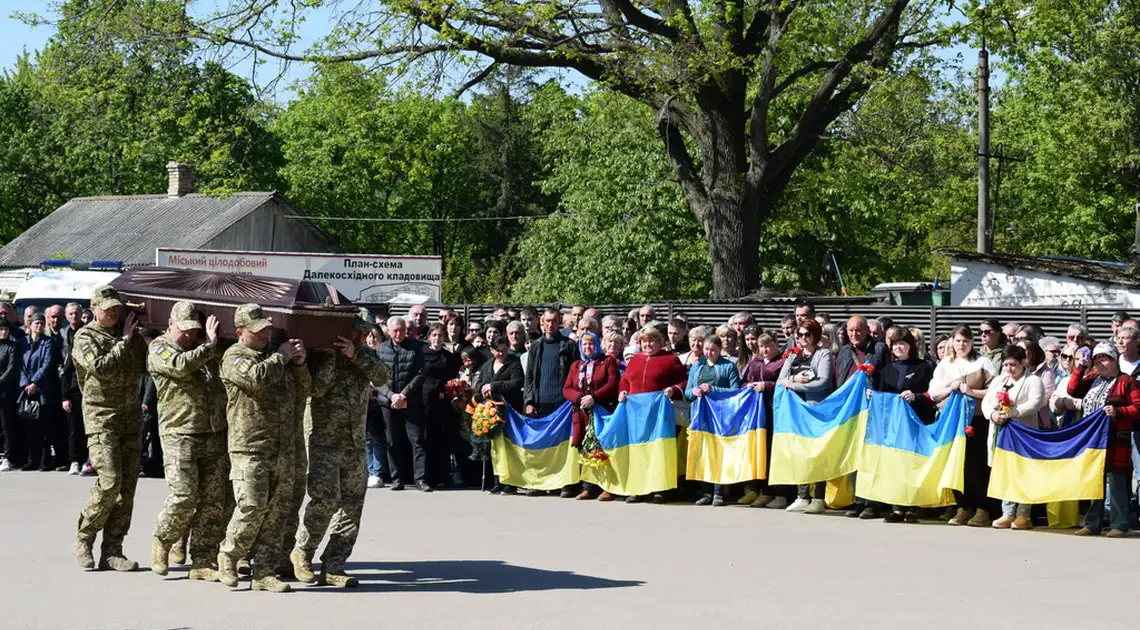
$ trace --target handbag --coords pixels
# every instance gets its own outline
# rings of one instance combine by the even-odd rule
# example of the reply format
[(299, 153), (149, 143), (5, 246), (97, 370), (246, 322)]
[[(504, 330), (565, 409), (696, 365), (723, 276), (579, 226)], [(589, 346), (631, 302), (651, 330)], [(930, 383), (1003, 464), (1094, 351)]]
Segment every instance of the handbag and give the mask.
[(26, 397), (21, 397), (17, 410), (17, 415), (21, 418), (30, 421), (38, 421), (41, 413), (41, 403), (38, 396), (34, 398)]

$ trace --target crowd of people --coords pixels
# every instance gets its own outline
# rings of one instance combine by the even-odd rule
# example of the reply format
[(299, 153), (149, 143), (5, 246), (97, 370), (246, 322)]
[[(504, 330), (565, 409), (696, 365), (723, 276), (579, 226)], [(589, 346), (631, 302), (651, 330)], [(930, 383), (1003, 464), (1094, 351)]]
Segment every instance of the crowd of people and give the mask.
[[(227, 362), (202, 369), (203, 433), (222, 434), (229, 419), (229, 469), (248, 471), (250, 483), (261, 474), (240, 445), (245, 412), (272, 422), (255, 397), (241, 387), (261, 363), (281, 353), (288, 375), (281, 390), (300, 397), (295, 409), (287, 405), (275, 413), (305, 419), (303, 429), (276, 438), (287, 455), (272, 472), (296, 481), (280, 485), (284, 496), (273, 508), (283, 523), (282, 541), (260, 556), (260, 539), (222, 543), (218, 516), (170, 516), (180, 509), (170, 459), (181, 476), (189, 449), (173, 438), (199, 435), (178, 430), (187, 416), (172, 392), (181, 372), (162, 363), (200, 348), (216, 347), (216, 324), (184, 312), (181, 327), (173, 315), (169, 331), (138, 331), (153, 353), (126, 385), (137, 384), (138, 425), (117, 429), (136, 442), (120, 454), (137, 459), (136, 468), (161, 477), (164, 468), (162, 446), (175, 449), (165, 467), (172, 494), (155, 532), (154, 558), (164, 570), (167, 558), (184, 562), (189, 530), (214, 529), (213, 538), (190, 550), (201, 580), (231, 573), (222, 560), (240, 563), (252, 557), (265, 590), (282, 590), (276, 576), (312, 578), (311, 560), (324, 531), (358, 527), (359, 511), (353, 506), (348, 523), (330, 524), (331, 508), (355, 505), (353, 478), (366, 488), (481, 487), (490, 493), (531, 495), (547, 494), (500, 484), (451, 397), (450, 384), (462, 381), (476, 399), (507, 403), (520, 413), (542, 418), (569, 401), (573, 408), (572, 444), (580, 447), (595, 405), (611, 410), (628, 395), (660, 391), (674, 401), (693, 401), (711, 391), (750, 388), (772, 394), (778, 384), (799, 395), (809, 406), (825, 399), (859, 371), (868, 373), (872, 389), (899, 394), (925, 423), (933, 422), (947, 397), (956, 390), (977, 401), (967, 440), (964, 491), (956, 493), (957, 505), (942, 516), (950, 524), (1031, 530), (1043, 507), (1002, 503), (987, 496), (993, 426), (1015, 422), (1040, 430), (1058, 430), (1102, 408), (1112, 421), (1106, 468), (1107, 499), (1087, 502), (1079, 535), (1125, 536), (1137, 517), (1133, 423), (1140, 417), (1140, 325), (1122, 311), (1113, 317), (1111, 339), (1095, 340), (1081, 324), (1070, 326), (1064, 340), (1044, 335), (1038, 326), (984, 320), (977, 327), (959, 326), (927, 341), (919, 328), (903, 328), (887, 318), (847, 317), (843, 322), (802, 303), (783, 318), (777, 331), (758, 326), (749, 312), (741, 311), (719, 326), (694, 325), (679, 311), (663, 322), (649, 304), (628, 314), (601, 314), (595, 308), (496, 310), (482, 321), (465, 322), (461, 314), (445, 307), (430, 325), (424, 306), (413, 306), (406, 315), (379, 318), (362, 309), (356, 338), (307, 358), (303, 342), (292, 340), (271, 354), (261, 313), (240, 309), (247, 336), (257, 332), (267, 343), (248, 343), (245, 338), (226, 351), (237, 371), (227, 377)], [(0, 470), (67, 471), (73, 475), (99, 474), (107, 464), (104, 419), (90, 417), (100, 406), (84, 400), (101, 360), (97, 334), (109, 334), (118, 323), (118, 299), (103, 298), (104, 309), (85, 309), (76, 304), (26, 308), (21, 322), (12, 303), (0, 302)], [(626, 502), (694, 500), (699, 506), (729, 503), (817, 515), (825, 511), (823, 483), (786, 488), (759, 479), (736, 488), (681, 482), (675, 491), (623, 498)], [(847, 510), (848, 517), (912, 523), (937, 516), (919, 506), (887, 506), (859, 499)], [(216, 490), (238, 523), (250, 515), (240, 507), (250, 492), (235, 473)], [(567, 486), (557, 493), (565, 499), (611, 501), (619, 498), (594, 485)], [(348, 546), (333, 553), (339, 565), (324, 579), (343, 585), (353, 582), (340, 572), (357, 530), (331, 543)], [(84, 514), (102, 512), (104, 524), (120, 506), (94, 494)], [(86, 565), (95, 531), (81, 520), (77, 557)], [(121, 536), (103, 553), (121, 557)], [(110, 563), (109, 568), (131, 568), (132, 562)], [(298, 513), (307, 494), (313, 507)], [(252, 395), (248, 410), (235, 402)], [(201, 353), (218, 361), (221, 350)]]

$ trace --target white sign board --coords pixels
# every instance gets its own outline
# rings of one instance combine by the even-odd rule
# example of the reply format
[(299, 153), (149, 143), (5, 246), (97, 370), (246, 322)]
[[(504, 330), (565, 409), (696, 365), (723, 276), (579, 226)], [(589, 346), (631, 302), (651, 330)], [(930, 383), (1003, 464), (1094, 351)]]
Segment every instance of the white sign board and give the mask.
[(253, 275), (329, 283), (352, 301), (359, 303), (383, 303), (402, 293), (421, 295), (439, 301), (441, 297), (442, 259), (437, 256), (403, 256), (352, 254), (280, 253), (189, 249), (173, 249), (159, 248), (156, 252), (156, 266)]

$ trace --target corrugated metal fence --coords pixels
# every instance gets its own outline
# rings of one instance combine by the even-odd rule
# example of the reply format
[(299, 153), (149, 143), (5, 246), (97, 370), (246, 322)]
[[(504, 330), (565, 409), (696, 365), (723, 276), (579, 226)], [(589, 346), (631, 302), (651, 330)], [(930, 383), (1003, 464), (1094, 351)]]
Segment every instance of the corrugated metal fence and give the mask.
[[(969, 325), (976, 333), (982, 320), (992, 318), (1004, 323), (1034, 324), (1042, 328), (1046, 334), (1063, 339), (1069, 325), (1079, 323), (1088, 326), (1094, 338), (1103, 339), (1111, 335), (1111, 318), (1116, 309), (1070, 308), (997, 308), (896, 306), (885, 304), (829, 304), (816, 307), (817, 312), (829, 313), (833, 321), (841, 321), (854, 314), (872, 318), (890, 317), (898, 324), (921, 329), (929, 340), (932, 334), (946, 333), (959, 324)], [(758, 323), (765, 328), (778, 329), (781, 317), (794, 311), (791, 303), (757, 303), (751, 304), (703, 302), (653, 303), (658, 319), (663, 320), (678, 312), (686, 314), (691, 324), (708, 325), (722, 325), (741, 310), (751, 313)], [(452, 308), (463, 314), (466, 321), (481, 320), (498, 308), (521, 308), (522, 305), (459, 304), (428, 308), (430, 320), (435, 321), (441, 308)], [(601, 314), (625, 315), (643, 305), (611, 305), (595, 305)], [(568, 308), (568, 304), (543, 304), (535, 307)]]

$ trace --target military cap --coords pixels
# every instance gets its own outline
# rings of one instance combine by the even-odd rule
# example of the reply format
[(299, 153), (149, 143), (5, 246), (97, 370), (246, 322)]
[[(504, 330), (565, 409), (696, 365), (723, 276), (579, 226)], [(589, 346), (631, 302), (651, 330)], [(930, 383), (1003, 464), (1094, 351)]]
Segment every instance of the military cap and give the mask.
[(271, 319), (266, 316), (260, 306), (256, 304), (244, 304), (236, 308), (234, 319), (235, 328), (248, 330), (255, 333), (273, 326)]
[(203, 328), (201, 321), (202, 319), (201, 311), (192, 302), (186, 301), (179, 301), (172, 306), (170, 318), (175, 322), (179, 330), (194, 330)]
[(93, 290), (90, 304), (92, 308), (98, 308), (102, 310), (106, 310), (118, 306), (122, 306), (119, 295), (116, 289), (109, 285), (102, 285)]

